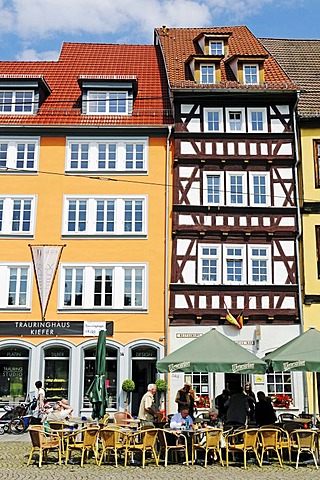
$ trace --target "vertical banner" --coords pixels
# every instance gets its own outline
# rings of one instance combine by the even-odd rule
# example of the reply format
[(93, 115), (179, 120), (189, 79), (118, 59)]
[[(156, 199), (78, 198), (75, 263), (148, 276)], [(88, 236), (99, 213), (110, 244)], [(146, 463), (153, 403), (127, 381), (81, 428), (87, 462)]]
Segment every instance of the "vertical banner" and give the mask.
[(29, 245), (31, 251), (36, 279), (43, 321), (44, 319), (54, 280), (64, 245)]

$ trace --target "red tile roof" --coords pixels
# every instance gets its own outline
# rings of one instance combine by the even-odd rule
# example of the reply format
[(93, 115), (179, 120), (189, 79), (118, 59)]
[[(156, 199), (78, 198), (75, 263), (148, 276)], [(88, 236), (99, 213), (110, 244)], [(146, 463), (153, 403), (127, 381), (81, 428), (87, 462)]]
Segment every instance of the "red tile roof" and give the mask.
[(261, 38), (260, 40), (270, 53), (274, 56), (285, 71), (289, 76), (298, 86), (302, 90), (298, 104), (298, 112), (301, 117), (306, 118), (320, 118), (320, 40), (276, 39)]
[[(218, 89), (225, 88), (232, 89), (259, 90), (263, 89), (280, 90), (295, 89), (295, 86), (286, 74), (257, 38), (253, 35), (247, 27), (243, 26), (237, 26), (233, 27), (197, 28), (159, 28), (155, 30), (160, 42), (166, 65), (167, 73), (171, 89), (197, 88), (202, 89)], [(197, 84), (194, 80), (192, 75), (185, 63), (189, 56), (202, 53), (195, 39), (202, 33), (205, 34), (225, 35), (230, 34), (228, 41), (228, 54), (227, 58), (222, 59), (220, 63), (221, 71), (221, 83), (210, 85)], [(248, 56), (261, 58), (266, 57), (264, 64), (265, 82), (259, 85), (244, 85), (237, 82), (228, 64), (228, 60), (234, 56), (238, 56), (243, 57)]]
[[(0, 114), (0, 125), (32, 125), (47, 126), (51, 125), (60, 126), (92, 126), (96, 125), (107, 126), (160, 126), (172, 123), (171, 113), (164, 69), (159, 58), (159, 53), (153, 45), (125, 45), (78, 43), (63, 43), (60, 56), (58, 62), (0, 62), (0, 78), (5, 75), (7, 79), (43, 77), (50, 88), (51, 93), (42, 105), (36, 115), (8, 115)], [(78, 78), (109, 78), (113, 76), (124, 79), (137, 78), (138, 84), (138, 90), (133, 109), (133, 114), (129, 116), (117, 115), (81, 115), (81, 90), (78, 83)]]

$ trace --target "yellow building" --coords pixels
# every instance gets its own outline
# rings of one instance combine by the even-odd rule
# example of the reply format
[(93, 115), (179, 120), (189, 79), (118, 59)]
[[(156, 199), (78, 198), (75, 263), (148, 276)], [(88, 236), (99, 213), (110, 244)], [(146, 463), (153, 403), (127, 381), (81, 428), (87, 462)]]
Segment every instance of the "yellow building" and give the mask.
[(94, 376), (95, 347), (99, 330), (107, 329), (106, 375), (110, 411), (123, 409), (124, 399), (121, 384), (127, 378), (134, 379), (136, 386), (130, 407), (133, 414), (137, 413), (140, 399), (149, 384), (157, 379), (155, 362), (164, 355), (164, 346), (167, 288), (166, 284), (168, 245), (166, 241), (168, 193), (166, 185), (170, 159), (168, 126), (171, 122), (164, 72), (159, 68), (155, 47), (138, 45), (73, 44), (64, 43), (58, 62), (0, 62), (0, 235), (1, 249), (0, 272), (2, 289), (0, 311), (0, 401), (2, 405), (21, 400), (34, 389), (34, 382), (42, 379), (48, 400), (67, 397), (78, 415), (89, 412), (91, 408), (86, 392)]
[[(301, 213), (301, 264), (303, 327), (304, 331), (313, 326), (320, 330), (320, 81), (320, 40), (290, 40), (262, 39), (263, 43), (276, 58), (293, 81), (297, 84), (301, 91), (297, 108), (299, 132), (298, 147), (300, 151), (299, 182)], [(306, 405), (310, 411), (314, 412), (311, 374), (307, 374), (307, 384), (308, 388)], [(320, 412), (320, 376), (317, 372), (317, 395), (318, 403), (315, 407), (316, 412)]]

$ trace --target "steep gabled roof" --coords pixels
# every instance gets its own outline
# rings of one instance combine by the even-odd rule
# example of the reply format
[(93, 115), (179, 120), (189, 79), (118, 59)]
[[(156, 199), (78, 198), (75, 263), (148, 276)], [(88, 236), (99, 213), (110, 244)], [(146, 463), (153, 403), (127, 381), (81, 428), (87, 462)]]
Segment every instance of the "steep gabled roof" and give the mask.
[[(0, 115), (0, 125), (30, 125), (107, 126), (160, 126), (172, 123), (165, 71), (159, 53), (153, 45), (124, 45), (80, 43), (64, 43), (58, 62), (0, 62), (0, 78), (4, 75), (8, 78), (39, 77), (43, 78), (51, 91), (51, 93), (41, 106), (36, 115)], [(81, 110), (81, 90), (78, 82), (78, 78), (112, 78), (136, 78), (138, 89), (133, 108), (133, 114), (129, 116), (119, 115), (82, 115)]]
[(301, 94), (298, 106), (298, 112), (301, 117), (309, 118), (320, 117), (320, 40), (273, 39), (264, 38), (259, 39), (268, 50), (277, 60), (288, 75), (298, 86), (301, 90)]
[[(229, 89), (262, 90), (295, 90), (295, 86), (275, 60), (267, 51), (261, 43), (250, 31), (246, 26), (236, 26), (234, 27), (196, 28), (160, 28), (156, 29), (156, 34), (159, 40), (165, 61), (170, 87), (173, 89), (195, 88), (204, 89), (218, 89), (225, 88)], [(228, 56), (220, 60), (221, 76), (221, 82), (218, 84), (207, 85), (199, 84), (195, 82), (191, 73), (186, 64), (186, 60), (192, 55), (199, 54), (199, 47), (197, 43), (197, 39), (201, 34), (210, 35), (230, 35), (228, 38)], [(243, 85), (236, 81), (228, 64), (231, 57), (243, 57), (264, 58), (264, 71), (265, 83), (258, 85)]]

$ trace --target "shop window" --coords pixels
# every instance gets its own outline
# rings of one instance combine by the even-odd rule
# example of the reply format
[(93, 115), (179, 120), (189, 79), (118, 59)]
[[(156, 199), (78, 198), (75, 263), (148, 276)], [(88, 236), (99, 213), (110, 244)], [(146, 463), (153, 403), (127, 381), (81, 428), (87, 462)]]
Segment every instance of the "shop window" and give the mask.
[[(106, 352), (106, 381), (108, 404), (108, 408), (117, 410), (118, 406), (117, 397), (118, 399), (118, 350), (115, 348), (107, 347)], [(94, 379), (95, 373), (95, 369), (96, 347), (85, 349), (84, 354), (84, 380), (83, 403), (83, 408), (91, 408), (92, 406), (86, 393), (88, 391), (89, 387)]]
[(210, 407), (209, 380), (209, 373), (193, 372), (189, 373), (185, 373), (184, 377), (184, 381), (191, 383), (193, 390), (195, 394), (196, 404), (198, 408), (208, 408)]
[(0, 349), (0, 406), (10, 403), (18, 403), (24, 400), (27, 395), (27, 387), (29, 364), (29, 351), (24, 348), (11, 346)]
[(69, 349), (61, 346), (56, 346), (45, 349), (45, 365), (44, 386), (46, 393), (46, 399), (50, 401), (56, 401), (62, 398), (69, 398), (69, 386), (68, 382), (69, 374), (69, 356), (70, 354)]
[(292, 399), (292, 378), (290, 372), (269, 372), (267, 375), (267, 389), (268, 395), (272, 398), (276, 397), (276, 395), (287, 395)]

